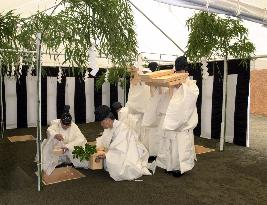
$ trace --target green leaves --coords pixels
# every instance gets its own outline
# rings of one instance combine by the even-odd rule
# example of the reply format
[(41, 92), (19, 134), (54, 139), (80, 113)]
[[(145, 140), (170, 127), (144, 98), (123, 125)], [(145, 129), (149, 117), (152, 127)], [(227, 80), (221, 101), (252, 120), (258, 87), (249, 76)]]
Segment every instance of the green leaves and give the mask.
[[(88, 51), (94, 42), (99, 54), (107, 56), (113, 62), (115, 67), (125, 67), (134, 60), (137, 53), (137, 45), (136, 34), (134, 30), (134, 19), (131, 8), (126, 0), (62, 0), (58, 5), (65, 5), (62, 10), (58, 9), (56, 5), (52, 15), (40, 12), (30, 18), (22, 19), (18, 15), (14, 15), (12, 11), (5, 14), (0, 14), (0, 48), (6, 48), (35, 50), (35, 35), (38, 31), (42, 33), (42, 48), (49, 53), (65, 53), (65, 58), (64, 63), (68, 63), (83, 69), (88, 67)], [(2, 52), (0, 54), (4, 59), (4, 64), (18, 63), (18, 54)]]
[(200, 61), (202, 57), (211, 58), (209, 57), (215, 56), (222, 57), (226, 56), (230, 56), (234, 58), (238, 58), (245, 59), (255, 52), (255, 47), (248, 39), (248, 31), (241, 23), (240, 19), (233, 19), (229, 17), (225, 18), (221, 18), (215, 14), (206, 12), (199, 12), (192, 17), (187, 20), (186, 24), (190, 32), (187, 47), (186, 55), (192, 63), (196, 63)]
[(105, 81), (106, 76), (107, 74), (107, 79), (109, 83), (114, 85), (115, 84), (119, 83), (121, 87), (125, 87), (124, 86), (125, 83), (124, 78), (130, 77), (130, 72), (128, 72), (126, 68), (122, 67), (112, 67), (114, 68), (110, 68), (106, 71), (109, 73), (102, 73), (96, 80), (96, 87), (97, 89), (101, 89), (102, 86)]
[(91, 155), (92, 155), (98, 151), (96, 151), (96, 147), (94, 144), (93, 146), (88, 144), (85, 144), (85, 148), (84, 148), (81, 146), (74, 146), (74, 149), (72, 153), (73, 155), (74, 160), (75, 158), (80, 159), (80, 161), (86, 160), (88, 161)]

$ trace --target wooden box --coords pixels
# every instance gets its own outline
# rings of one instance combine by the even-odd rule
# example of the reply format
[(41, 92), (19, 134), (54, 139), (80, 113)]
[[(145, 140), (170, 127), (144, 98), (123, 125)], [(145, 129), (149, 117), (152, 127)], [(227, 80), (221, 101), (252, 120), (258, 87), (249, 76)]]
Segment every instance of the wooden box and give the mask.
[(99, 159), (101, 160), (98, 162), (95, 161), (97, 157), (99, 154), (100, 153), (96, 153), (90, 156), (89, 167), (91, 170), (103, 169), (103, 159)]

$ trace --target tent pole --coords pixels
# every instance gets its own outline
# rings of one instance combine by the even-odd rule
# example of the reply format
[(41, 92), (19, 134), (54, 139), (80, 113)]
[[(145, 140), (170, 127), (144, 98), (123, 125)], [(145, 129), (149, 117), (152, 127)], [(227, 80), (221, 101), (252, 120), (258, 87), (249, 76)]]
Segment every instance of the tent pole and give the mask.
[(2, 88), (3, 90), (2, 85), (3, 81), (2, 70), (2, 59), (0, 56), (0, 106), (1, 112), (0, 127), (0, 134), (2, 139), (3, 139), (4, 133), (4, 128), (3, 115), (4, 117), (3, 110), (4, 112), (3, 107), (3, 103)]
[(225, 55), (224, 60), (224, 70), (223, 87), (223, 96), (222, 113), (222, 120), (221, 127), (220, 144), (220, 151), (223, 151), (224, 149), (225, 138), (226, 126), (226, 113), (227, 91), (227, 83), (228, 71), (227, 58)]
[(37, 136), (36, 140), (37, 146), (37, 155), (38, 163), (37, 161), (38, 177), (38, 191), (41, 191), (41, 183), (42, 179), (41, 172), (41, 162), (42, 164), (41, 155), (41, 144), (42, 140), (41, 131), (41, 61), (40, 63), (41, 57), (41, 33), (37, 33), (36, 36), (36, 60), (37, 80), (37, 117)]
[(183, 53), (185, 52), (179, 45), (174, 42), (174, 40), (173, 40), (159, 27), (143, 12), (134, 4), (133, 4), (131, 0), (128, 0), (129, 3), (134, 7), (135, 7), (135, 9), (141, 13), (147, 20), (149, 20), (152, 25), (153, 25), (164, 35)]

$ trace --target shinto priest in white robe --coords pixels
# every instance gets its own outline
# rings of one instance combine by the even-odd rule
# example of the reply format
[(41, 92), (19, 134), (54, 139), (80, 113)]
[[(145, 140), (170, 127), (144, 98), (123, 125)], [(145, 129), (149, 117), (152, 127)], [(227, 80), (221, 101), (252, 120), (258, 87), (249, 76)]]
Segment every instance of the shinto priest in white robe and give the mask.
[[(79, 167), (88, 168), (88, 161), (83, 161), (81, 163), (79, 159), (73, 159), (72, 151), (74, 150), (74, 146), (82, 146), (84, 147), (87, 142), (86, 139), (78, 127), (75, 123), (71, 122), (71, 126), (65, 130), (62, 128), (61, 124), (60, 119), (56, 119), (58, 120), (53, 120), (47, 130), (47, 139), (44, 140), (42, 144), (42, 170), (48, 175), (50, 175), (54, 170), (56, 166), (64, 162), (72, 162), (75, 167)], [(68, 149), (63, 155), (59, 156), (55, 155), (52, 150), (56, 147), (58, 148), (62, 148), (64, 147)], [(59, 141), (53, 137), (57, 134), (61, 134), (62, 135), (64, 139), (63, 141)]]
[(138, 137), (134, 130), (130, 129), (122, 122), (115, 120), (113, 122), (113, 128), (105, 129), (102, 136), (96, 139), (96, 145), (98, 149), (104, 147), (106, 151), (105, 166), (106, 171), (108, 171), (110, 175), (115, 181), (128, 180), (133, 180), (138, 178), (144, 175), (151, 175), (147, 167), (147, 163), (149, 155), (144, 145), (139, 142)]
[(141, 125), (142, 120), (144, 111), (144, 105), (145, 105), (150, 94), (149, 86), (148, 86), (141, 82), (139, 82), (135, 84), (131, 83), (131, 86), (128, 95), (128, 100), (125, 106), (119, 111), (118, 116), (120, 121), (125, 123), (128, 127), (134, 130), (137, 134), (140, 140), (142, 141), (143, 140), (139, 137), (141, 136), (143, 131)]
[(198, 88), (195, 81), (188, 78), (179, 88), (175, 88), (171, 99), (167, 108), (166, 114), (162, 124), (162, 127), (164, 135), (161, 138), (159, 151), (157, 159), (157, 166), (158, 166), (169, 171), (179, 170), (183, 173), (190, 170), (194, 167), (194, 161), (196, 158), (194, 143), (194, 139), (193, 130), (198, 122), (198, 118), (196, 106), (196, 103), (199, 92)]

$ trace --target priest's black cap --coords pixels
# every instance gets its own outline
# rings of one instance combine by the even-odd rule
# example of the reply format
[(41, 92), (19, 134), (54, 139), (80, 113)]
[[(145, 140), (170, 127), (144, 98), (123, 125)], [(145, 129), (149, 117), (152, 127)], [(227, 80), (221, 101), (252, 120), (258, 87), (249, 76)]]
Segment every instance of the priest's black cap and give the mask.
[(158, 63), (156, 62), (151, 62), (148, 64), (148, 68), (153, 72), (156, 71), (158, 67)]
[(94, 113), (95, 113), (95, 121), (101, 121), (107, 118), (109, 118), (113, 120), (114, 119), (115, 119), (113, 114), (112, 114), (111, 110), (108, 106), (104, 105), (100, 105), (102, 106), (97, 107)]
[(72, 120), (72, 117), (70, 113), (69, 114), (70, 107), (69, 105), (65, 105), (64, 108), (63, 113), (61, 117), (61, 122), (65, 125), (70, 125)]
[(111, 109), (114, 113), (115, 112), (119, 109), (123, 107), (122, 106), (120, 102), (114, 102), (111, 107)]
[(177, 58), (176, 57), (175, 64), (175, 70), (178, 71), (183, 70), (187, 71), (188, 69), (188, 65), (189, 65), (187, 61), (187, 58), (185, 56), (181, 56)]

